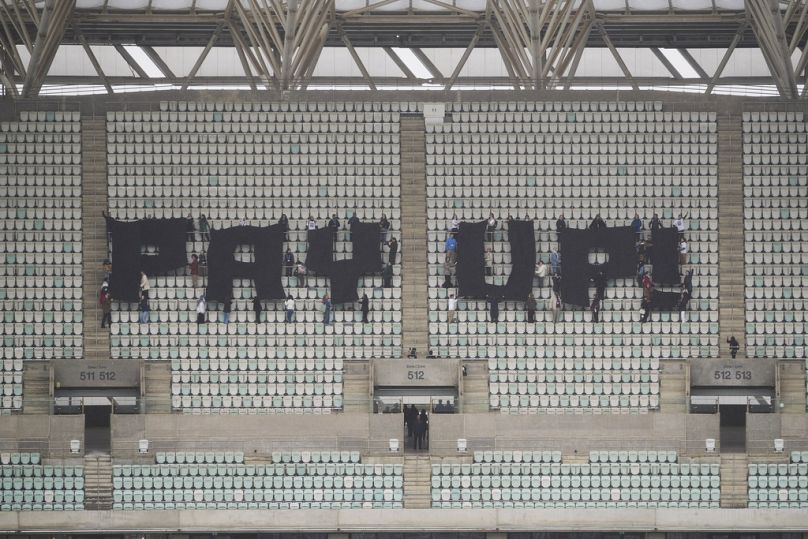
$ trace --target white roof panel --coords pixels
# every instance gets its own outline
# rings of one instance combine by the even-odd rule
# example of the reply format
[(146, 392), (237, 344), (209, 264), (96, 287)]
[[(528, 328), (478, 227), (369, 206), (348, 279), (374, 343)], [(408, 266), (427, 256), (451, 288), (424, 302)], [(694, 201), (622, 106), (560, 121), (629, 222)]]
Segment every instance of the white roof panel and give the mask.
[[(447, 11), (446, 7), (423, 0), (395, 0), (390, 3), (379, 6), (373, 10), (382, 12), (397, 11), (408, 11), (411, 3), (413, 11)], [(669, 11), (668, 0), (628, 0), (629, 9), (637, 11)], [(193, 0), (152, 0), (151, 8), (156, 11), (163, 10), (181, 11), (190, 9), (194, 4)], [(686, 11), (690, 10), (705, 11), (713, 9), (713, 0), (671, 0), (674, 9)], [(145, 10), (149, 4), (149, 0), (109, 0), (107, 7), (113, 10)], [(382, 0), (335, 0), (336, 11), (340, 12), (351, 11), (375, 4)], [(453, 4), (462, 9), (479, 12), (485, 11), (487, 0), (443, 0), (448, 4)], [(595, 10), (609, 12), (626, 10), (626, 0), (594, 0)], [(229, 0), (196, 0), (196, 9), (202, 11), (224, 11)], [(744, 11), (744, 0), (714, 0), (716, 10)], [(97, 9), (105, 5), (105, 0), (76, 0), (76, 9)], [(249, 2), (244, 8), (249, 9)]]

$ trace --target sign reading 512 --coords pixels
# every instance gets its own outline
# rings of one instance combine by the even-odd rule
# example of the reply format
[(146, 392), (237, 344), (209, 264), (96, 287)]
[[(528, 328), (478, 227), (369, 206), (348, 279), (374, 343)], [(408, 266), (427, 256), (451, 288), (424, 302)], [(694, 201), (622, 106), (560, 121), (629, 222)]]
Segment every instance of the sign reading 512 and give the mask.
[(727, 380), (747, 381), (752, 380), (752, 373), (750, 370), (730, 369), (725, 369), (721, 370), (715, 370), (713, 376), (714, 380)]

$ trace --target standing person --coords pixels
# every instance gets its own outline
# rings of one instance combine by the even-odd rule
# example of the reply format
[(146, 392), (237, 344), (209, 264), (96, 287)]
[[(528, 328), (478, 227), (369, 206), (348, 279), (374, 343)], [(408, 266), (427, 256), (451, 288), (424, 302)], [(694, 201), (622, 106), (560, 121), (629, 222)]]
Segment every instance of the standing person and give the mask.
[(287, 238), (287, 234), (289, 229), (288, 218), (286, 214), (282, 213), (278, 221), (278, 223), (282, 228), (284, 232), (284, 237)]
[(349, 235), (349, 242), (352, 238), (352, 235), (353, 229), (355, 225), (360, 223), (360, 220), (357, 215), (355, 211), (354, 211), (351, 216), (348, 220), (347, 225), (348, 223)]
[(207, 307), (205, 295), (204, 294), (199, 297), (196, 308), (197, 318), (197, 323), (198, 325), (206, 323), (206, 309)]
[(559, 315), (562, 309), (562, 304), (560, 300), (559, 296), (554, 296), (548, 300), (551, 304), (553, 322), (556, 323), (558, 322)]
[(148, 298), (148, 296), (141, 296), (141, 299), (139, 303), (139, 321), (141, 324), (148, 323), (150, 319), (150, 308)]
[(456, 266), (446, 259), (443, 265), (444, 269), (444, 275), (445, 277), (444, 282), (442, 285), (443, 288), (453, 288), (454, 286), (452, 280), (452, 275), (455, 267)]
[(592, 321), (596, 323), (599, 322), (600, 303), (601, 301), (600, 296), (596, 293), (590, 305), (590, 310), (592, 314)]
[(405, 405), (404, 410), (404, 418), (405, 424), (407, 431), (407, 437), (413, 440), (413, 449), (415, 442), (414, 438), (415, 428), (415, 424), (417, 420), (417, 411), (414, 405)]
[(210, 242), (210, 227), (206, 217), (203, 213), (198, 220), (198, 227), (200, 235), (200, 240), (204, 242)]
[(382, 271), (383, 285), (384, 288), (392, 288), (393, 269), (391, 264), (386, 264)]
[(689, 269), (686, 273), (683, 280), (682, 286), (687, 290), (688, 294), (692, 297), (692, 290), (693, 292), (692, 284), (692, 280), (694, 272), (694, 269)]
[(605, 273), (603, 269), (599, 269), (594, 278), (594, 282), (596, 289), (596, 295), (601, 299), (605, 297), (605, 291), (607, 283), (607, 279)]
[(191, 257), (191, 261), (188, 266), (189, 266), (192, 282), (192, 286), (195, 290), (198, 286), (200, 269), (199, 266), (199, 261), (198, 256), (194, 253)]
[(140, 296), (148, 300), (149, 297), (150, 285), (148, 278), (144, 271), (140, 271), (140, 280), (139, 284), (140, 292)]
[(389, 256), (388, 260), (390, 265), (394, 265), (396, 262), (399, 245), (395, 237), (392, 237), (390, 241), (387, 243), (389, 250)]
[(489, 308), (490, 322), (494, 322), (494, 323), (498, 322), (499, 312), (498, 298), (493, 295), (488, 295)]
[(484, 254), (485, 274), (487, 276), (493, 276), (493, 255), (491, 247), (487, 247)]
[(223, 306), (223, 312), (224, 324), (229, 324), (232, 307), (232, 300), (229, 295), (224, 299)]
[(291, 295), (288, 295), (284, 303), (285, 313), (285, 322), (290, 323), (294, 321), (295, 311), (295, 304), (294, 300)]
[(657, 231), (662, 229), (663, 227), (661, 220), (659, 218), (657, 213), (654, 213), (651, 220), (650, 224), (650, 228), (652, 232)]
[(681, 235), (679, 243), (679, 263), (683, 266), (687, 264), (688, 260), (688, 244), (683, 235), (682, 237)]
[(414, 448), (415, 450), (425, 449), (425, 439), (426, 435), (427, 425), (425, 421), (421, 415), (416, 410), (414, 414), (415, 431)]
[(292, 276), (295, 263), (295, 258), (293, 253), (292, 253), (290, 248), (287, 249), (284, 255), (283, 262), (286, 277)]
[(457, 233), (459, 230), (459, 220), (456, 214), (454, 214), (451, 220), (449, 230), (452, 233)]
[(563, 231), (568, 228), (568, 224), (566, 220), (565, 219), (563, 212), (559, 217), (556, 222), (556, 232), (560, 234)]
[(298, 261), (295, 270), (295, 275), (298, 281), (298, 287), (303, 288), (307, 288), (307, 270), (304, 264), (300, 261)]
[(686, 223), (684, 219), (680, 213), (673, 222), (673, 224), (676, 228), (680, 239), (683, 239), (686, 231)]
[(497, 221), (492, 212), (489, 216), (486, 223), (486, 235), (487, 241), (493, 241), (494, 232), (497, 227)]
[(561, 291), (562, 277), (560, 274), (552, 275), (552, 287), (554, 295), (560, 300), (561, 298)]
[(391, 226), (389, 221), (386, 216), (386, 214), (383, 214), (379, 223), (380, 235), (380, 241), (383, 245), (387, 240), (387, 235), (389, 231)]
[(642, 284), (643, 288), (643, 298), (650, 302), (652, 300), (653, 282), (650, 273), (646, 272), (643, 276)]
[(645, 275), (646, 271), (646, 267), (642, 260), (638, 262), (637, 273), (637, 282), (638, 286), (642, 287), (643, 285), (643, 279)]
[(255, 319), (256, 323), (261, 323), (261, 317), (263, 308), (262, 307), (262, 303), (258, 296), (253, 297), (253, 308), (255, 315)]
[(677, 304), (677, 308), (680, 312), (680, 321), (687, 321), (686, 314), (688, 304), (690, 299), (690, 295), (684, 285), (681, 290), (679, 299)]
[(457, 300), (454, 295), (455, 294), (450, 294), (448, 300), (448, 307), (447, 322), (450, 324), (454, 323), (455, 319), (456, 312), (457, 306)]
[(363, 295), (360, 301), (361, 310), (362, 316), (362, 323), (369, 323), (368, 317), (369, 311), (369, 299), (367, 293), (363, 293)]
[(330, 325), (333, 323), (332, 316), (332, 302), (330, 297), (327, 293), (321, 301), (323, 305), (324, 309), (324, 314), (323, 321), (324, 325)]
[(736, 336), (732, 336), (726, 341), (729, 345), (730, 352), (733, 359), (735, 359), (737, 354), (739, 350), (739, 343), (735, 337)]
[(327, 226), (331, 231), (335, 240), (339, 230), (341, 226), (336, 214), (333, 214), (330, 220), (328, 221)]
[(306, 229), (309, 231), (313, 231), (317, 229), (317, 224), (312, 215), (309, 215), (309, 216), (306, 222)]
[(445, 260), (452, 264), (456, 264), (456, 257), (457, 243), (454, 234), (449, 234), (445, 242)]
[(418, 417), (419, 421), (423, 426), (422, 432), (421, 447), (423, 449), (428, 449), (429, 425), (429, 420), (428, 416), (427, 411), (422, 409)]
[(528, 297), (526, 302), (527, 318), (527, 323), (535, 323), (535, 315), (537, 307), (537, 303), (532, 293), (530, 293)]
[(643, 323), (647, 322), (650, 316), (651, 312), (651, 305), (649, 301), (643, 298), (641, 302), (641, 306), (640, 310), (641, 316), (640, 322)]
[(607, 226), (605, 222), (599, 214), (597, 214), (590, 224), (589, 229), (592, 230), (599, 230), (607, 228)]
[(561, 259), (560, 255), (556, 249), (552, 247), (550, 257), (551, 273), (554, 275), (558, 274), (560, 269), (560, 259)]
[(539, 260), (535, 268), (535, 274), (537, 278), (538, 282), (538, 287), (543, 289), (544, 285), (544, 280), (547, 275), (547, 266), (545, 265), (543, 260)]
[(101, 328), (105, 328), (107, 324), (111, 327), (111, 307), (112, 299), (107, 286), (103, 286), (100, 293), (99, 297), (99, 301), (102, 311)]
[(634, 213), (636, 214), (631, 222), (631, 226), (636, 234), (637, 240), (640, 237), (643, 229), (643, 222), (638, 213)]

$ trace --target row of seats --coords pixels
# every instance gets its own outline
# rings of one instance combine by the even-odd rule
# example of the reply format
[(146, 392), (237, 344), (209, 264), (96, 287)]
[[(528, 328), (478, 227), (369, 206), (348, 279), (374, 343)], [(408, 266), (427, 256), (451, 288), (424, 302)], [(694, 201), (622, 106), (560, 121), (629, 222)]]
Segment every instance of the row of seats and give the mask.
[[(113, 217), (131, 219), (154, 216), (207, 216), (212, 228), (235, 225), (240, 218), (252, 223), (276, 222), (282, 213), (288, 217), (291, 230), (287, 244), (298, 261), (306, 259), (305, 222), (311, 216), (322, 226), (335, 212), (347, 227), (347, 219), (355, 210), (362, 220), (378, 221), (384, 212), (391, 222), (391, 237), (400, 235), (399, 104), (348, 105), (318, 104), (305, 105), (273, 104), (165, 102), (158, 112), (116, 111), (107, 114), (110, 211)], [(334, 325), (324, 327), (321, 299), (328, 290), (329, 279), (311, 276), (303, 289), (296, 277), (283, 277), (285, 289), (296, 299), (295, 323), (285, 324), (282, 306), (266, 304), (261, 323), (255, 323), (251, 302), (254, 290), (250, 281), (239, 284), (234, 290), (235, 305), (230, 324), (193, 324), (195, 304), (177, 302), (197, 296), (188, 276), (157, 278), (151, 288), (152, 308), (149, 324), (135, 324), (135, 305), (116, 303), (113, 316), (112, 357), (133, 357), (205, 362), (223, 359), (267, 362), (266, 358), (310, 359), (399, 356), (401, 344), (400, 265), (396, 259), (392, 289), (382, 289), (381, 276), (364, 275), (358, 284), (371, 296), (371, 324), (360, 324), (356, 305), (335, 306)], [(244, 378), (235, 371), (191, 372), (181, 364), (172, 367), (172, 401), (174, 408), (200, 411), (229, 408), (239, 409), (320, 410), (342, 407), (342, 382), (317, 371), (312, 381), (291, 383), (292, 372), (281, 378), (260, 368)], [(352, 251), (343, 232), (337, 242), (338, 259)], [(188, 252), (203, 252), (208, 246), (191, 236), (187, 244)], [(208, 306), (208, 321), (219, 322), (216, 303)], [(380, 251), (386, 260), (387, 246)]]
[[(427, 164), (429, 245), (430, 345), (440, 356), (457, 354), (484, 358), (509, 357), (640, 357), (647, 350), (645, 357), (711, 357), (718, 351), (717, 296), (717, 139), (714, 113), (672, 113), (644, 104), (617, 105), (577, 104), (542, 106), (519, 104), (471, 104), (451, 117), (451, 122), (427, 127)], [(503, 304), (498, 324), (489, 324), (485, 302), (461, 301), (454, 323), (449, 325), (445, 301), (450, 290), (442, 289), (444, 241), (450, 218), (481, 222), (491, 211), (501, 222), (509, 215), (536, 219), (540, 258), (547, 260), (555, 242), (555, 221), (562, 212), (573, 227), (585, 228), (597, 213), (612, 224), (626, 224), (636, 210), (647, 220), (654, 211), (668, 222), (681, 213), (686, 216), (690, 254), (683, 271), (693, 266), (695, 297), (687, 314), (667, 313), (663, 322), (657, 314), (651, 324), (639, 324), (640, 291), (634, 278), (609, 282), (606, 309), (601, 313), (606, 323), (591, 324), (583, 311), (560, 312), (561, 323), (552, 323), (552, 313), (540, 308), (537, 324), (526, 323), (523, 305)], [(646, 406), (658, 401), (655, 372), (647, 371), (648, 382), (637, 382), (636, 394), (630, 385), (625, 395), (594, 395), (580, 384), (572, 384), (572, 395), (528, 395), (528, 386), (500, 391), (500, 381), (490, 383), (492, 407), (507, 410), (544, 405), (586, 407), (633, 406), (641, 401)], [(509, 247), (503, 223), (488, 244), (493, 248), (493, 284), (503, 284), (510, 271)], [(587, 334), (610, 336), (610, 346), (567, 342), (562, 337)], [(507, 347), (497, 340), (493, 349), (490, 336), (517, 336)], [(533, 289), (539, 301), (551, 301), (550, 289)], [(561, 337), (562, 341), (544, 347), (537, 339)], [(499, 165), (472, 166), (477, 158)], [(544, 379), (555, 376), (551, 369), (542, 368)], [(651, 206), (646, 193), (654, 193)], [(668, 345), (660, 346), (663, 334)], [(604, 165), (593, 165), (595, 158)]]
[(501, 462), (493, 458), (493, 452), (476, 452), (472, 463), (432, 463), (432, 506), (436, 508), (563, 507), (573, 508), (594, 507), (636, 507), (714, 508), (720, 505), (720, 465), (716, 463), (680, 462), (674, 451), (642, 451), (644, 461), (640, 461), (640, 452), (591, 452), (589, 464), (566, 464), (562, 462), (524, 461), (524, 455), (529, 452), (498, 452), (503, 455)]
[[(808, 273), (808, 208), (803, 194), (808, 183), (805, 167), (807, 137), (803, 112), (787, 112), (749, 111), (744, 113), (743, 131), (744, 187), (744, 209), (746, 354), (752, 357), (808, 358), (804, 346), (803, 313), (804, 278)], [(778, 497), (761, 499), (761, 503), (781, 503)]]
[[(81, 139), (80, 116), (79, 112), (45, 111), (21, 111), (19, 122), (0, 122), (0, 251), (4, 264), (0, 276), (0, 299), (3, 305), (3, 339), (0, 356), (5, 361), (35, 360), (83, 357), (81, 304), (82, 284)], [(5, 492), (3, 503), (27, 508), (52, 509), (58, 504), (80, 505), (71, 488), (67, 500), (63, 493), (43, 492), (26, 488), (15, 493)], [(22, 372), (3, 377), (0, 387), (2, 413), (22, 408), (23, 399)]]
[[(206, 101), (202, 102), (184, 101), (161, 101), (158, 108), (162, 112), (187, 111), (226, 112), (260, 112), (356, 112), (417, 112), (423, 110), (423, 103), (415, 102), (341, 101), (330, 100), (326, 101), (306, 101), (256, 102), (231, 101), (221, 102)], [(133, 118), (137, 111), (123, 111), (124, 117), (128, 119), (131, 114)]]
[[(541, 111), (568, 112), (588, 111), (613, 112), (638, 112), (647, 111), (662, 112), (664, 104), (660, 101), (574, 101), (570, 102), (564, 101), (539, 102), (533, 101), (472, 101), (470, 102), (449, 102), (445, 104), (447, 112), (528, 112)], [(672, 115), (681, 113), (673, 112)]]
[(175, 452), (174, 463), (159, 463), (170, 460), (170, 454), (158, 455), (155, 465), (117, 464), (113, 466), (113, 510), (221, 509), (280, 509), (403, 508), (403, 464), (363, 464), (358, 452), (305, 451), (296, 453), (272, 452), (272, 464), (243, 463), (243, 454), (232, 452), (232, 462), (226, 462), (228, 453), (201, 453)]
[(68, 511), (84, 509), (84, 475), (82, 466), (70, 464), (43, 464), (39, 453), (17, 452), (0, 454), (0, 511)]
[(792, 451), (790, 457), (790, 463), (748, 463), (748, 506), (754, 508), (808, 508), (808, 451)]

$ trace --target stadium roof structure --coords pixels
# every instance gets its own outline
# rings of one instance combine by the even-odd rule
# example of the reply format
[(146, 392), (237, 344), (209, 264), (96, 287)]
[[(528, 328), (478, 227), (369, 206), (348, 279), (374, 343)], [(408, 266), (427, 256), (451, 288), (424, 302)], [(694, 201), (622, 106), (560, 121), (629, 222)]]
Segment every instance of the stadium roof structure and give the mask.
[(0, 77), (6, 95), (28, 97), (53, 93), (109, 93), (152, 89), (225, 88), (263, 90), (348, 89), (647, 89), (730, 93), (737, 88), (794, 99), (806, 96), (808, 64), (808, 0), (209, 0), (0, 0)]

